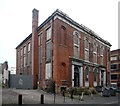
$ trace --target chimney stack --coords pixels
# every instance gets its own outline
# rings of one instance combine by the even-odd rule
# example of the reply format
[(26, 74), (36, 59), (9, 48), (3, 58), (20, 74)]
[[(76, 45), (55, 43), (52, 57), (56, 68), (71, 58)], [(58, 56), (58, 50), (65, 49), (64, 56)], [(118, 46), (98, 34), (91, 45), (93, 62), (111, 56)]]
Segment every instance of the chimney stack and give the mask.
[(33, 88), (37, 88), (37, 84), (38, 74), (38, 34), (37, 30), (38, 24), (38, 15), (39, 11), (37, 9), (33, 9), (32, 14), (32, 68), (33, 82)]

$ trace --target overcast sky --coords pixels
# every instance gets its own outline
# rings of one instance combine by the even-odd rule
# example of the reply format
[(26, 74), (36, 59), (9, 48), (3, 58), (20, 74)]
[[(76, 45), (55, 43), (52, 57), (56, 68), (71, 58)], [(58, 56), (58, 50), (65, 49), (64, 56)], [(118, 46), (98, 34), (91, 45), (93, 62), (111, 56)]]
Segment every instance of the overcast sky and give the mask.
[(32, 31), (32, 10), (35, 8), (39, 10), (39, 25), (46, 19), (57, 9), (59, 9), (65, 13), (71, 18), (75, 21), (86, 26), (92, 30), (105, 40), (109, 41), (112, 45), (111, 50), (119, 49), (118, 48), (118, 1), (120, 0), (0, 0), (0, 63), (3, 63), (4, 61), (8, 61), (8, 64), (11, 68), (11, 66), (16, 67), (16, 46), (26, 38)]

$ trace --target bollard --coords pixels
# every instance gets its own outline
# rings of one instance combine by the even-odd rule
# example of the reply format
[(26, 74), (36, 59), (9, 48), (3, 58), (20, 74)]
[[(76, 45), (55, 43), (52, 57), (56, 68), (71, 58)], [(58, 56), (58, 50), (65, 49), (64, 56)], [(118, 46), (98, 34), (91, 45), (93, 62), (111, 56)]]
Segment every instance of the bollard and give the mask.
[(55, 103), (55, 98), (56, 94), (54, 92), (54, 105)]
[(73, 93), (74, 91), (72, 89), (71, 96), (72, 101), (73, 99)]
[(65, 103), (65, 92), (63, 90), (64, 101)]
[(83, 97), (84, 92), (82, 92), (81, 99), (82, 102), (84, 100)]
[(45, 95), (41, 94), (41, 104), (44, 104), (44, 96)]
[(22, 94), (19, 94), (18, 97), (18, 105), (22, 105)]

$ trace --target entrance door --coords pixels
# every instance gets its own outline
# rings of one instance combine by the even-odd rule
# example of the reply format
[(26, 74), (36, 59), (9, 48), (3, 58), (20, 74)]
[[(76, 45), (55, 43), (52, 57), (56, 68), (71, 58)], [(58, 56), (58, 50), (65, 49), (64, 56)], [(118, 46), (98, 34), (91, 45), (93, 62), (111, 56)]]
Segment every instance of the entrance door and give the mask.
[(79, 87), (79, 70), (76, 66), (74, 69), (74, 87)]

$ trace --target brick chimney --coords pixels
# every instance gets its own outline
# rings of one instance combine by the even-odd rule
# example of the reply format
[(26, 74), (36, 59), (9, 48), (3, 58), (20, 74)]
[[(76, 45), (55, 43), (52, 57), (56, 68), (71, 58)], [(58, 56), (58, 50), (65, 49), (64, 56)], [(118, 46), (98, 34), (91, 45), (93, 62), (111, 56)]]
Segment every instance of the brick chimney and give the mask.
[(35, 9), (33, 9), (32, 14), (32, 68), (33, 82), (33, 88), (37, 88), (37, 82), (38, 72), (37, 74), (38, 70), (38, 34), (37, 30), (38, 24), (38, 15), (39, 11)]

